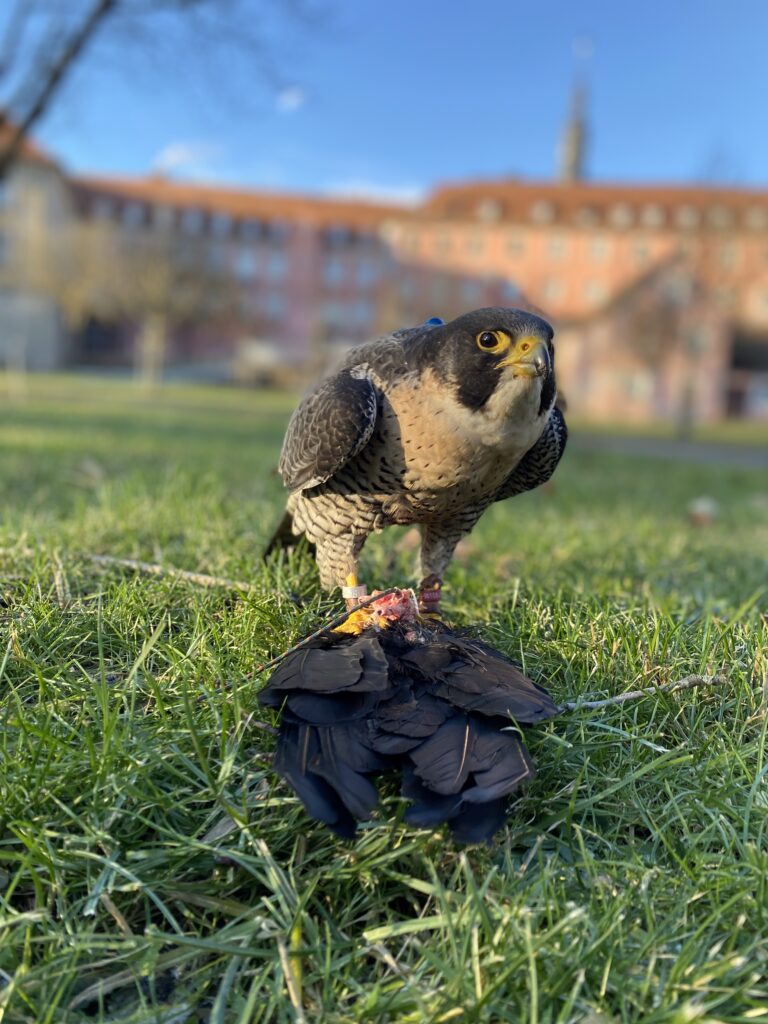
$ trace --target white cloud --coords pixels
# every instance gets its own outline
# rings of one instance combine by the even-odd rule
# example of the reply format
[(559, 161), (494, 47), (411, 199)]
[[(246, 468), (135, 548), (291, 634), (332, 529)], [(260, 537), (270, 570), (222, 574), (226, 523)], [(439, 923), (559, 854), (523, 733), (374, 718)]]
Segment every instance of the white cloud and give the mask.
[(324, 190), (328, 194), (341, 198), (364, 200), (379, 203), (390, 203), (395, 205), (416, 206), (424, 199), (425, 190), (422, 186), (411, 184), (388, 185), (362, 179), (355, 179), (332, 184)]
[(189, 177), (197, 177), (209, 175), (213, 166), (222, 154), (222, 147), (216, 144), (208, 142), (179, 141), (167, 143), (154, 157), (152, 163), (153, 170), (163, 173), (179, 172)]
[(307, 95), (305, 90), (299, 85), (291, 85), (282, 89), (277, 93), (276, 100), (277, 110), (281, 113), (292, 113), (301, 108), (307, 100)]

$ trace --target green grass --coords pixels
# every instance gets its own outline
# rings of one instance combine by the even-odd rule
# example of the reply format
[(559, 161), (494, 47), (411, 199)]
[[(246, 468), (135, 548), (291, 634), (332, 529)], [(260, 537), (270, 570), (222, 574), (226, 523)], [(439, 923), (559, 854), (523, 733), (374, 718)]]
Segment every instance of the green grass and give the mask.
[[(756, 419), (735, 419), (714, 423), (704, 423), (694, 424), (687, 440), (704, 443), (742, 445), (764, 447), (768, 446), (768, 421)], [(674, 422), (632, 423), (623, 423), (615, 421), (593, 421), (588, 419), (578, 420), (570, 416), (569, 421), (572, 425), (586, 433), (598, 435), (609, 435), (615, 437), (642, 437), (665, 440), (679, 438), (679, 428)]]
[[(130, 384), (48, 378), (32, 381), (26, 399), (4, 400), (0, 415), (0, 616), (0, 1020), (36, 1022), (450, 1022), (751, 1021), (768, 1017), (768, 842), (766, 624), (768, 485), (764, 472), (569, 452), (552, 487), (491, 509), (450, 572), (446, 597), (452, 616), (516, 657), (561, 700), (604, 696), (701, 672), (726, 674), (726, 685), (564, 716), (530, 736), (539, 776), (512, 807), (508, 827), (491, 847), (461, 848), (441, 833), (420, 833), (402, 824), (400, 802), (386, 786), (384, 813), (346, 844), (309, 821), (295, 798), (269, 772), (270, 733), (259, 728), (255, 666), (311, 630), (338, 605), (319, 591), (310, 561), (300, 556), (262, 567), (258, 552), (279, 511), (281, 487), (272, 470), (289, 407), (285, 398), (253, 392), (175, 389), (144, 397)], [(138, 576), (93, 565), (98, 552), (252, 581), (248, 594), (205, 589), (178, 578)], [(406, 582), (413, 557), (402, 531), (390, 531), (366, 549), (368, 585)], [(686, 505), (703, 494), (719, 502), (719, 518), (707, 528), (691, 527)]]

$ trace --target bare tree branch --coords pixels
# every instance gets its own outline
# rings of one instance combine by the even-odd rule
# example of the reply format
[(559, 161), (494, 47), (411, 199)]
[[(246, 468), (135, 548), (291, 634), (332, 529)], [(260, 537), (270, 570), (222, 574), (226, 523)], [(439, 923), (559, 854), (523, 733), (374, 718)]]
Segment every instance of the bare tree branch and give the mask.
[(18, 0), (10, 16), (0, 48), (0, 79), (7, 74), (14, 56), (18, 52), (23, 36), (26, 21), (30, 11), (29, 0)]
[[(206, 97), (211, 93), (210, 82), (215, 81), (218, 104), (247, 103), (256, 91), (235, 86), (235, 79), (258, 71), (269, 92), (277, 94), (295, 82), (281, 71), (283, 67), (294, 68), (301, 62), (279, 59), (284, 23), (289, 20), (310, 34), (322, 21), (323, 0), (262, 0), (255, 15), (248, 0), (62, 0), (54, 4), (43, 0), (16, 0), (12, 9), (8, 0), (0, 0), (9, 7), (0, 20), (0, 101), (9, 113), (9, 125), (0, 144), (0, 179), (18, 155), (24, 139), (46, 111), (71, 68), (88, 52), (90, 62), (109, 57), (101, 70), (110, 74), (124, 70), (135, 82), (136, 70), (131, 68), (132, 56), (139, 54), (145, 63), (155, 54), (161, 77), (166, 78), (170, 61), (189, 72), (187, 89), (200, 88)], [(106, 47), (93, 45), (93, 36), (107, 20)], [(232, 97), (221, 94), (231, 84)], [(173, 81), (178, 90), (178, 76), (174, 71)]]
[(85, 48), (99, 26), (117, 8), (118, 0), (96, 0), (89, 14), (70, 38), (58, 57), (50, 67), (32, 104), (12, 130), (9, 139), (0, 151), (0, 179), (4, 176), (17, 154), (26, 135), (44, 112), (48, 103), (68, 70)]

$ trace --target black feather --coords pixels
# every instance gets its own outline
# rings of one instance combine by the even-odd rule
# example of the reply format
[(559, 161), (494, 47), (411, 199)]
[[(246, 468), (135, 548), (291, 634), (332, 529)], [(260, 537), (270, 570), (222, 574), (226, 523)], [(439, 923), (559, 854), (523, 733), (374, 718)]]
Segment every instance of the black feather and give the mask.
[(354, 833), (354, 820), (369, 819), (379, 800), (371, 776), (396, 768), (402, 771), (402, 794), (413, 803), (406, 812), (406, 822), (430, 829), (446, 822), (457, 839), (464, 842), (487, 841), (503, 825), (508, 796), (534, 775), (534, 767), (515, 723), (528, 724), (554, 716), (558, 709), (544, 689), (525, 677), (514, 663), (485, 643), (459, 636), (442, 626), (421, 634), (419, 643), (396, 626), (382, 632), (369, 631), (358, 637), (327, 631), (284, 659), (259, 697), (264, 705), (283, 708), (275, 761), (276, 771), (293, 787), (310, 815), (346, 837)]
[(280, 731), (280, 741), (277, 748), (274, 763), (275, 770), (291, 785), (311, 817), (325, 824), (340, 836), (349, 838), (354, 835), (356, 826), (355, 819), (346, 808), (335, 790), (325, 781), (309, 769), (309, 757), (319, 746), (319, 741), (309, 726), (298, 726), (283, 722)]
[(450, 819), (449, 825), (454, 838), (463, 843), (476, 843), (487, 842), (504, 824), (507, 816), (506, 805), (506, 800), (502, 798), (489, 803), (462, 806), (461, 811)]

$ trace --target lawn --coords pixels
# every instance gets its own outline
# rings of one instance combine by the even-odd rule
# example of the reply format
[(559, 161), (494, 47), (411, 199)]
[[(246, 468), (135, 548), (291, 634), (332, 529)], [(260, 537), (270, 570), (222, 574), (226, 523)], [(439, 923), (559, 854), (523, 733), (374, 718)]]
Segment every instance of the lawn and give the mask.
[[(407, 828), (395, 792), (385, 787), (384, 812), (348, 844), (309, 821), (295, 798), (269, 771), (270, 721), (255, 702), (264, 677), (253, 670), (337, 611), (339, 601), (322, 595), (306, 555), (262, 565), (258, 553), (279, 512), (282, 486), (272, 470), (290, 406), (285, 398), (257, 392), (172, 388), (147, 396), (128, 383), (43, 377), (0, 409), (0, 616), (0, 1020), (36, 1022), (302, 1022), (675, 1022), (768, 1020), (768, 840), (767, 679), (768, 481), (763, 471), (591, 454), (575, 440), (551, 486), (489, 511), (450, 572), (445, 600), (451, 617), (513, 655), (561, 701), (602, 697), (699, 673), (725, 675), (724, 684), (561, 717), (529, 735), (539, 775), (512, 807), (508, 827), (490, 847), (459, 847), (445, 836)], [(390, 531), (366, 548), (369, 586), (409, 581), (414, 554), (404, 531)], [(250, 582), (248, 592), (204, 587), (174, 575), (150, 576), (95, 564), (90, 556), (104, 553)], [(709, 526), (691, 526), (686, 506), (701, 495), (717, 501), (718, 517)]]

